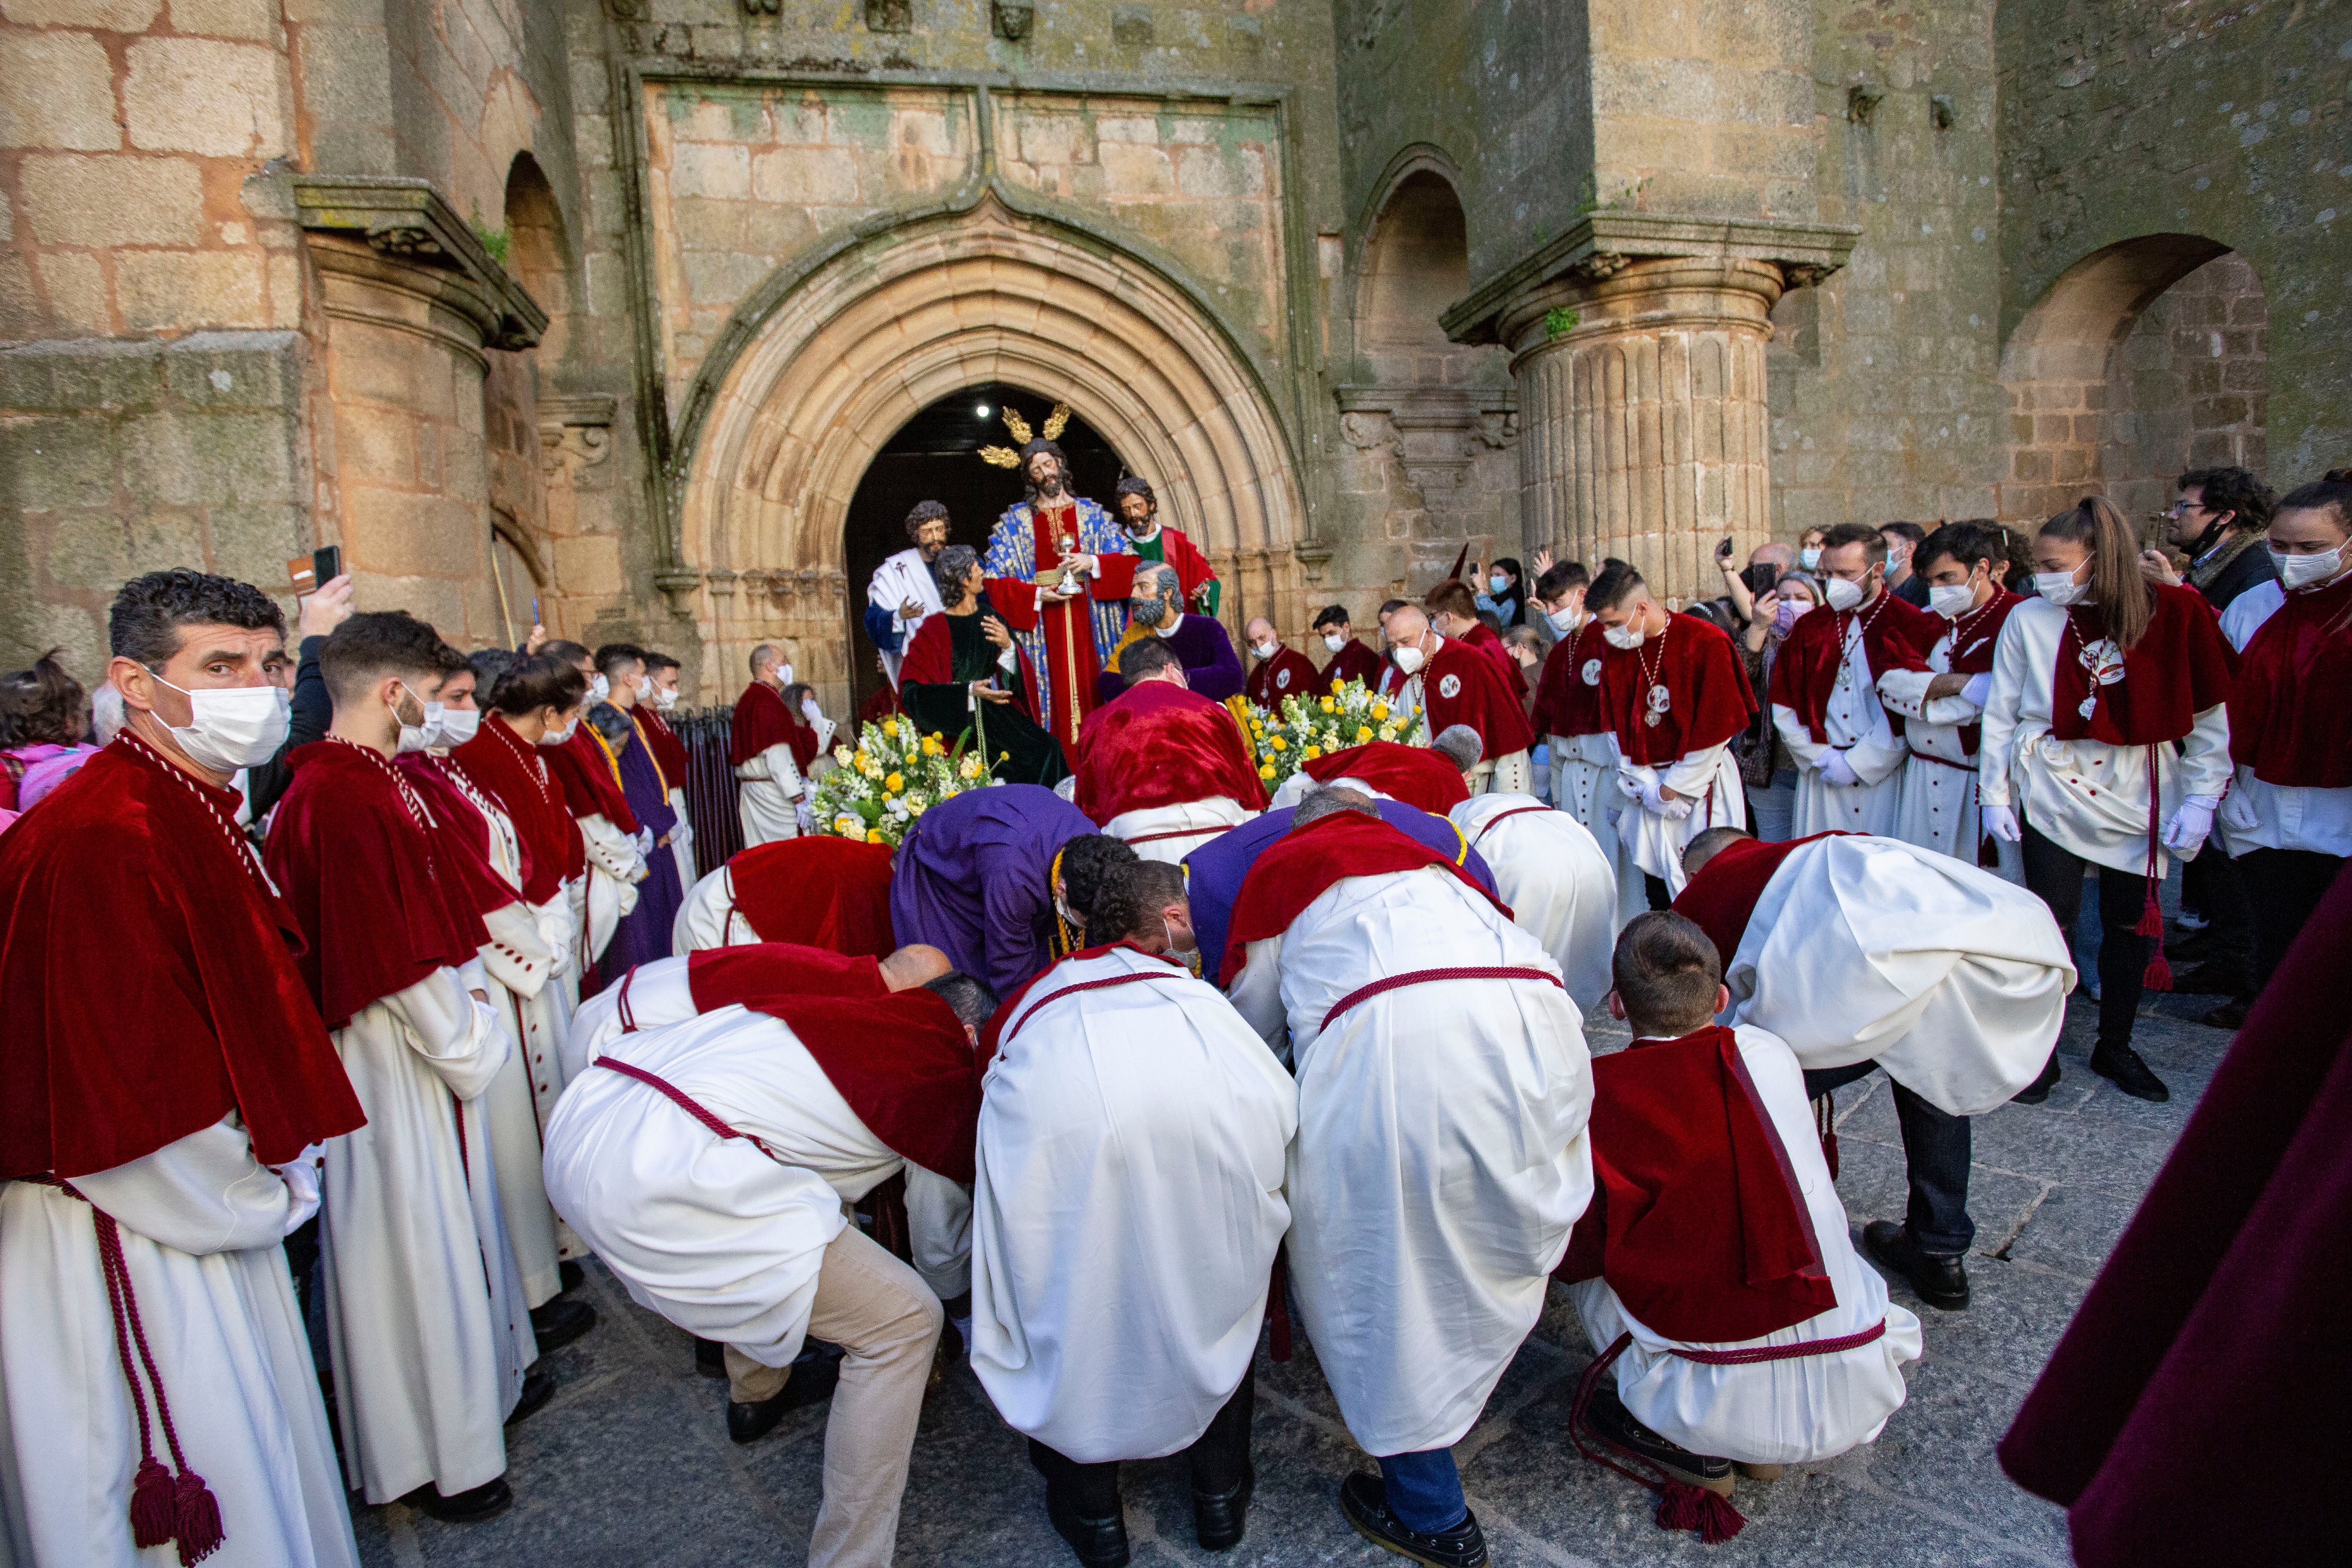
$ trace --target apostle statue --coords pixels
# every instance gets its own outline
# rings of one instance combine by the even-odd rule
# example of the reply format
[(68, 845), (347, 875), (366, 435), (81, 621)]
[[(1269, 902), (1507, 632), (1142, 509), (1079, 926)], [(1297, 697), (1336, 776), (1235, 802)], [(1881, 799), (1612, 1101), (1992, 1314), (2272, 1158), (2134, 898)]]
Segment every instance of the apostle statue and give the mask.
[(982, 458), (997, 466), (1022, 469), (1027, 496), (998, 519), (982, 562), (988, 596), (1034, 668), (1044, 723), (1073, 759), (1079, 725), (1096, 702), (1096, 675), (1125, 629), (1123, 612), (1136, 562), (1119, 525), (1098, 503), (1071, 494), (1068, 460), (1055, 441), (1069, 416), (1066, 405), (1057, 405), (1034, 440), (1026, 421), (1008, 407), (1003, 416), (1020, 448), (982, 447)]

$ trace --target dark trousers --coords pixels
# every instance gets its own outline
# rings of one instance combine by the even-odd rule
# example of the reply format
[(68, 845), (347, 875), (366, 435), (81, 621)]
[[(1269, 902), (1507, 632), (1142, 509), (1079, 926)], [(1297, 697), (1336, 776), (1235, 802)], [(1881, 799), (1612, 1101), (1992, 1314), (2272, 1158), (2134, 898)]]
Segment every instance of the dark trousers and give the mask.
[[(1254, 1367), (1202, 1435), (1186, 1451), (1191, 1468), (1193, 1490), (1223, 1495), (1240, 1485), (1249, 1472), (1254, 1384)], [(1082, 1464), (1034, 1439), (1029, 1440), (1030, 1460), (1045, 1478), (1050, 1490), (1063, 1498), (1080, 1519), (1108, 1519), (1120, 1514), (1119, 1460)]]
[[(2148, 940), (2137, 932), (2147, 894), (2144, 873), (2098, 866), (2101, 936), (2098, 967), (2101, 987), (2098, 1039), (2107, 1047), (2129, 1047), (2143, 990)], [(2040, 835), (2028, 822), (2023, 830), (2022, 858), (2026, 885), (2047, 905), (2060, 929), (2071, 941), (2080, 911), (2087, 862)]]
[(2346, 862), (2345, 858), (2312, 851), (2254, 848), (2235, 862), (2247, 889), (2259, 890), (2260, 899), (2249, 900), (2252, 909), (2254, 989), (2266, 985)]
[(1672, 899), (1667, 883), (1661, 878), (1644, 872), (1643, 876), (1645, 895), (1649, 909), (1654, 911), (1671, 910)]
[[(1977, 1228), (1966, 1209), (1972, 1140), (1969, 1119), (1947, 1113), (1897, 1082), (1892, 1085), (1894, 1100), (1905, 1147), (1909, 1194), (1906, 1223), (1921, 1250), (1938, 1257), (1958, 1257), (1968, 1252)], [(1878, 1068), (1874, 1060), (1803, 1073), (1807, 1098), (1815, 1099), (1862, 1079)]]
[(2208, 847), (2182, 868), (2182, 903), (2198, 909), (2209, 921), (2207, 947), (2211, 960), (2239, 967), (2250, 974), (2254, 973), (2255, 917), (2249, 895), (2249, 880), (2243, 865), (2221, 852), (2218, 845), (2209, 843)]

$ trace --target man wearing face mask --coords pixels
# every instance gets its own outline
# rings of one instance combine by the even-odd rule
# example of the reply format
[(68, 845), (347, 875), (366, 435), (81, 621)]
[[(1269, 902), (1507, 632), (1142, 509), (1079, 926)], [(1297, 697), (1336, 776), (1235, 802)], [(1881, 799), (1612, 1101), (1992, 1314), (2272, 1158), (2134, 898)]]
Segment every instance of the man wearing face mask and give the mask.
[(1879, 531), (1887, 550), (1885, 588), (1898, 599), (1921, 610), (1928, 606), (1928, 586), (1917, 567), (1917, 552), (1927, 536), (1927, 531), (1918, 524), (1906, 521), (1881, 525)]
[(587, 873), (572, 890), (582, 990), (593, 991), (593, 969), (621, 921), (636, 905), (639, 885), (647, 875), (647, 858), (640, 826), (588, 716), (611, 694), (611, 679), (597, 668), (593, 656), (580, 644), (559, 640), (544, 644), (542, 653), (577, 669), (589, 683), (585, 701), (559, 740), (550, 740), (544, 760), (561, 785), (583, 838)]
[(1525, 794), (1533, 781), (1529, 754), (1535, 737), (1498, 661), (1485, 653), (1441, 635), (1420, 608), (1408, 605), (1398, 607), (1388, 620), (1386, 633), (1394, 663), (1405, 679), (1399, 700), (1424, 711), (1433, 736), (1456, 724), (1467, 725), (1481, 736), (1482, 751), (1471, 788)]
[(1215, 617), (1221, 602), (1221, 582), (1215, 577), (1207, 559), (1183, 531), (1163, 525), (1158, 519), (1159, 507), (1153, 489), (1143, 478), (1130, 476), (1118, 481), (1114, 500), (1131, 551), (1140, 561), (1163, 562), (1177, 569), (1183, 603), (1202, 615)]
[(633, 715), (670, 788), (670, 805), (678, 820), (669, 835), (682, 885), (690, 886), (698, 875), (693, 849), (694, 829), (689, 817), (685, 789), (690, 760), (682, 740), (669, 724), (667, 717), (679, 701), (680, 667), (677, 659), (658, 651), (645, 650), (644, 660), (648, 688)]
[(542, 1405), (554, 1386), (544, 1374), (525, 1375), (538, 1352), (501, 1213), (481, 1099), (512, 1049), (485, 994), (465, 977), (488, 935), (474, 906), (452, 897), (462, 872), (448, 859), (431, 805), (391, 759), (427, 742), (426, 718), (447, 671), (434, 628), (401, 612), (355, 615), (327, 639), (320, 663), (335, 710), (328, 738), (295, 754), (296, 777), (273, 821), (267, 858), (307, 941), (299, 966), (370, 1120), (365, 1136), (331, 1142), (324, 1163), (325, 1299), (349, 1484), (375, 1504), (404, 1499), (436, 1518), (472, 1522), (510, 1505), (502, 1426)]
[(1436, 632), (1449, 642), (1475, 649), (1490, 658), (1506, 675), (1514, 700), (1524, 700), (1529, 690), (1527, 679), (1501, 641), (1499, 635), (1478, 619), (1475, 601), (1467, 585), (1454, 579), (1437, 584), (1425, 596), (1423, 610)]
[(1798, 777), (1790, 835), (1800, 838), (1832, 830), (1893, 835), (1907, 752), (1903, 742), (1903, 717), (1882, 707), (1874, 683), (1889, 670), (1916, 668), (1939, 624), (1886, 591), (1884, 579), (1887, 545), (1883, 531), (1852, 522), (1829, 531), (1822, 555), (1826, 612), (1800, 617), (1779, 652), (1769, 693), (1775, 727), (1797, 766)]
[(1330, 690), (1335, 683), (1354, 680), (1376, 690), (1386, 668), (1383, 658), (1353, 635), (1348, 611), (1339, 605), (1327, 605), (1315, 618), (1314, 628), (1328, 658), (1316, 678), (1315, 689), (1318, 693)]
[(1279, 714), (1282, 700), (1289, 696), (1318, 696), (1328, 690), (1328, 683), (1319, 682), (1314, 666), (1306, 657), (1282, 641), (1269, 620), (1262, 616), (1251, 618), (1244, 629), (1245, 641), (1255, 665), (1245, 681), (1244, 694), (1253, 706)]
[(819, 739), (785, 700), (783, 692), (793, 682), (793, 668), (776, 645), (763, 643), (752, 649), (750, 657), (751, 682), (736, 702), (730, 739), (730, 762), (740, 783), (739, 802), (745, 847), (797, 836), (800, 832), (799, 806), (809, 795), (808, 772), (821, 752)]
[[(0, 984), (9, 1014), (0, 1081), (0, 1529), (22, 1565), (169, 1561), (138, 1547), (127, 1500), (160, 1510), (190, 1559), (226, 1541), (235, 1560), (341, 1568), (358, 1561), (312, 1360), (280, 1242), (318, 1210), (317, 1148), (366, 1121), (289, 951), (295, 918), (234, 826), (236, 771), (268, 762), (287, 733), (287, 703), (265, 667), (283, 644), (284, 618), (268, 595), (232, 579), (177, 569), (132, 579), (110, 606), (109, 680), (128, 713), (124, 728), (0, 840)], [(139, 1407), (110, 1348), (126, 1331), (135, 1309), (150, 1361)], [(110, 1255), (126, 1264), (134, 1289), (119, 1306), (103, 1285)], [(168, 1422), (174, 1441), (140, 1439), (151, 1415)]]
[(639, 824), (638, 847), (646, 867), (635, 907), (625, 916), (599, 963), (602, 978), (608, 984), (635, 964), (669, 955), (671, 933), (685, 890), (668, 837), (677, 823), (671, 788), (635, 716), (648, 681), (642, 651), (628, 644), (607, 644), (596, 650), (597, 664), (610, 683), (609, 702), (592, 709), (590, 737)]
[(1879, 673), (1875, 689), (1886, 710), (1903, 718), (1906, 758), (1900, 777), (1894, 837), (1977, 865), (1990, 863), (2010, 881), (2022, 881), (2021, 863), (2016, 846), (1983, 837), (1976, 793), (1978, 726), (1990, 690), (1994, 653), (2002, 626), (2021, 599), (2000, 584), (2008, 552), (2004, 531), (1990, 521), (1944, 524), (1919, 547), (1920, 577), (1928, 586), (1931, 610), (1944, 626), (1924, 657)]
[(1620, 787), (1613, 731), (1599, 703), (1605, 643), (1601, 626), (1586, 606), (1589, 574), (1580, 562), (1549, 565), (1537, 581), (1536, 602), (1556, 640), (1538, 679), (1530, 722), (1535, 734), (1545, 738), (1550, 762), (1550, 804), (1585, 826), (1611, 866), (1615, 884), (1612, 933), (1647, 907), (1642, 875), (1614, 822), (1633, 804)]
[[(1178, 657), (1192, 691), (1218, 703), (1242, 692), (1244, 682), (1241, 664), (1223, 626), (1208, 616), (1183, 611), (1180, 580), (1174, 567), (1164, 563), (1147, 563), (1133, 567), (1133, 595), (1129, 604), (1129, 627), (1095, 686), (1097, 704), (1113, 700), (1126, 689), (1129, 679), (1123, 659), (1127, 650), (1150, 637), (1161, 640)], [(1067, 742), (1075, 763), (1076, 752), (1074, 734)]]
[(1266, 790), (1231, 710), (1186, 689), (1186, 676), (1172, 649), (1157, 639), (1131, 646), (1122, 662), (1129, 683), (1125, 693), (1090, 713), (1081, 730), (1075, 805), (1147, 859), (1175, 862), (1203, 841), (1266, 809)]

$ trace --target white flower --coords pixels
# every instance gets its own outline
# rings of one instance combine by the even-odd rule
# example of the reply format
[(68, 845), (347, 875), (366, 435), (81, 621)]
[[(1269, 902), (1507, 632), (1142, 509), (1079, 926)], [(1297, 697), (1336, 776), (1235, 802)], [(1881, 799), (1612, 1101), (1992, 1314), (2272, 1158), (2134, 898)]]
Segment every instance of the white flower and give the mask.
[(865, 829), (862, 819), (853, 815), (844, 813), (835, 818), (833, 825), (835, 833), (838, 836), (848, 837), (852, 836), (862, 837)]

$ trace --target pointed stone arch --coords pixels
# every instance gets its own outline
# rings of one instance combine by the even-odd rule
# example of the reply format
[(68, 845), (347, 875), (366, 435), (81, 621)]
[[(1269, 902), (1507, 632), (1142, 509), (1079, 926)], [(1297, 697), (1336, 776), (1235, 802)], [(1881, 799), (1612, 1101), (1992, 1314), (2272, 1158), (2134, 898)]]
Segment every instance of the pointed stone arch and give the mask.
[(701, 622), (707, 678), (729, 683), (757, 642), (782, 642), (832, 704), (845, 698), (850, 658), (840, 631), (851, 585), (843, 570), (843, 529), (859, 479), (897, 427), (934, 400), (977, 383), (1007, 382), (1048, 401), (1065, 401), (1159, 489), (1167, 518), (1199, 542), (1228, 585), (1223, 613), (1234, 622), (1260, 612), (1296, 620), (1301, 584), (1292, 548), (1304, 531), (1304, 500), (1284, 430), (1262, 383), (1209, 313), (1158, 269), (1097, 239), (1011, 210), (990, 196), (968, 213), (924, 219), (834, 257), (775, 302), (719, 382), (683, 468), (678, 572), (664, 586)]

